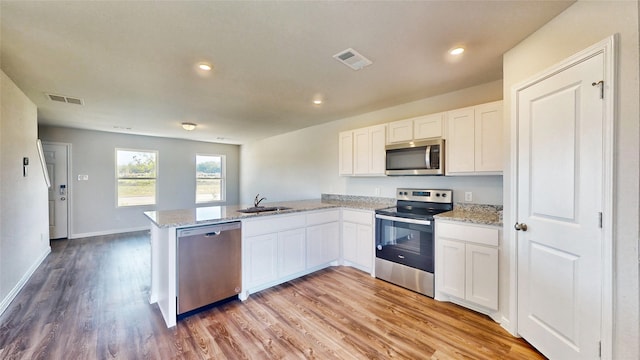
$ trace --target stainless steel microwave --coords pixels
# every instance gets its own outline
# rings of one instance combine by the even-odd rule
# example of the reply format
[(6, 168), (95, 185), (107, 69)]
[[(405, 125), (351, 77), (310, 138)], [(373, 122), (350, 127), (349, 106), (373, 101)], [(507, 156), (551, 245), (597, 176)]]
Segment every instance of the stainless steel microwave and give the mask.
[(444, 139), (438, 138), (434, 139), (415, 141), (404, 143), (386, 145), (386, 175), (394, 176), (407, 175), (444, 175)]

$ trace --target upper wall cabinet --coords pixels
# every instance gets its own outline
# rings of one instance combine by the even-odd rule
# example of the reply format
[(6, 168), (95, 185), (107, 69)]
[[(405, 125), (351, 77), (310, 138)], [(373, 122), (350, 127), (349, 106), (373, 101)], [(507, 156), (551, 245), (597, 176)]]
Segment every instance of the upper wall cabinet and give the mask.
[(385, 151), (386, 125), (384, 124), (339, 133), (339, 175), (364, 176), (383, 176), (385, 173)]
[(442, 113), (432, 114), (409, 119), (392, 122), (388, 124), (388, 130), (387, 143), (390, 144), (437, 137), (442, 137), (443, 122), (446, 116), (446, 113)]
[(502, 100), (470, 107), (449, 111), (447, 116), (446, 157), (446, 175), (479, 175), (502, 174), (503, 166), (503, 153), (502, 110), (503, 106)]

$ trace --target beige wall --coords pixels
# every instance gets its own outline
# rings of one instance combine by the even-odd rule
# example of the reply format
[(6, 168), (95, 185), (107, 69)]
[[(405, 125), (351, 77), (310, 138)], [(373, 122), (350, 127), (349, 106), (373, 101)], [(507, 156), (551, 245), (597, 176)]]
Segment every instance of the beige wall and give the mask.
[(411, 176), (395, 177), (338, 177), (338, 133), (344, 131), (468, 106), (502, 99), (502, 81), (496, 81), (489, 83), (373, 112), (351, 117), (273, 137), (242, 146), (241, 151), (241, 202), (249, 203), (257, 192), (265, 196), (271, 201), (311, 198), (319, 198), (321, 193), (379, 196), (395, 198), (395, 191), (397, 187), (449, 188), (454, 190), (454, 201), (464, 201), (464, 191), (473, 191), (474, 203), (502, 204), (502, 176), (457, 177)]
[[(617, 117), (615, 121), (614, 200), (614, 347), (614, 359), (640, 359), (639, 338), (639, 288), (638, 265), (639, 173), (640, 169), (638, 161), (640, 152), (639, 127), (639, 70), (638, 1), (579, 1), (504, 55), (504, 94), (510, 94), (513, 85), (524, 81), (566, 58), (614, 34), (619, 34), (618, 51)], [(511, 175), (507, 172), (505, 176), (504, 203), (508, 206), (513, 187), (509, 180)], [(505, 208), (505, 225), (516, 222), (510, 215), (511, 209)], [(510, 228), (505, 226), (505, 242), (508, 246), (512, 241)], [(510, 114), (511, 104), (509, 96), (505, 96), (505, 114)], [(507, 134), (512, 119), (506, 116)]]
[[(4, 73), (0, 71), (0, 199), (0, 273), (0, 313), (3, 312), (35, 269), (50, 251), (48, 230), (47, 191), (36, 145), (37, 133), (37, 108)], [(28, 176), (23, 177), (22, 157), (29, 157)]]
[[(42, 141), (58, 142), (71, 144), (71, 178), (68, 182), (70, 206), (72, 221), (68, 237), (73, 238), (147, 229), (150, 221), (143, 215), (143, 211), (189, 208), (195, 207), (195, 154), (225, 155), (226, 159), (226, 201), (215, 205), (238, 204), (239, 146), (165, 138), (43, 126), (39, 130)], [(115, 148), (154, 150), (158, 151), (157, 204), (148, 206), (116, 207), (115, 164)], [(89, 181), (77, 181), (77, 174), (89, 175)], [(211, 206), (211, 204), (203, 204), (200, 206)]]

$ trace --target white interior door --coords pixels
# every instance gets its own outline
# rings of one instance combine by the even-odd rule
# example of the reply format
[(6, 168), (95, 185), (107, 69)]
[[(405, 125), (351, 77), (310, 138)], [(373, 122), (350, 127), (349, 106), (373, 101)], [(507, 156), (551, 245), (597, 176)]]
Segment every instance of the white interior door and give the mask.
[(45, 157), (46, 163), (52, 186), (49, 189), (49, 223), (50, 239), (68, 238), (68, 146), (63, 144), (51, 144), (43, 143), (43, 150)]
[(603, 129), (604, 119), (600, 85), (592, 86), (604, 78), (604, 55), (600, 53), (590, 58), (577, 61), (571, 66), (517, 93), (517, 124), (518, 128), (517, 221), (521, 230), (517, 232), (518, 258), (518, 332), (546, 356), (553, 359), (590, 359), (599, 357), (602, 297), (602, 239), (601, 216), (603, 200)]

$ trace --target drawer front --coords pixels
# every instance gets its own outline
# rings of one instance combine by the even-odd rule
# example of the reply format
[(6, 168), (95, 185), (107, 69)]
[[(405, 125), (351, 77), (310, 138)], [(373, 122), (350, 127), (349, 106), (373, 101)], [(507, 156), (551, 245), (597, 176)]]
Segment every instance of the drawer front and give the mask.
[(338, 210), (330, 210), (328, 211), (324, 211), (311, 213), (307, 214), (306, 221), (307, 226), (314, 225), (322, 224), (331, 222), (335, 222), (339, 221), (340, 214)]
[(306, 225), (306, 214), (297, 214), (295, 215), (269, 215), (256, 219), (249, 219), (243, 220), (242, 232), (244, 237), (273, 233), (298, 228), (304, 228)]
[(493, 227), (485, 227), (473, 225), (465, 225), (436, 221), (436, 233), (437, 237), (476, 243), (489, 246), (499, 246), (499, 228)]
[(343, 210), (342, 213), (342, 220), (348, 222), (357, 223), (367, 225), (373, 225), (373, 212), (367, 211)]

